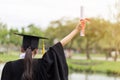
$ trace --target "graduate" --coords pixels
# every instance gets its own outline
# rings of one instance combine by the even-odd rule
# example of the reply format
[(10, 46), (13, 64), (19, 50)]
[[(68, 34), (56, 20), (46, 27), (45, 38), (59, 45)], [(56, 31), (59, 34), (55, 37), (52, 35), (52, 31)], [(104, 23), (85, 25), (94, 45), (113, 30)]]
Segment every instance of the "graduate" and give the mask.
[(47, 39), (47, 38), (35, 36), (32, 35), (18, 34), (17, 35), (23, 36), (22, 48), (22, 52), (25, 53), (25, 57), (24, 55), (22, 59), (19, 59), (14, 61), (10, 61), (6, 63), (3, 69), (2, 73), (1, 80), (68, 80), (68, 67), (66, 61), (66, 59), (64, 53), (63, 47), (68, 43), (79, 33), (80, 33), (81, 27), (80, 22), (79, 22), (73, 31), (67, 35), (67, 36), (57, 43), (50, 47), (48, 51), (46, 51), (43, 57), (39, 59), (35, 59), (33, 58), (37, 53), (39, 40), (42, 39)]

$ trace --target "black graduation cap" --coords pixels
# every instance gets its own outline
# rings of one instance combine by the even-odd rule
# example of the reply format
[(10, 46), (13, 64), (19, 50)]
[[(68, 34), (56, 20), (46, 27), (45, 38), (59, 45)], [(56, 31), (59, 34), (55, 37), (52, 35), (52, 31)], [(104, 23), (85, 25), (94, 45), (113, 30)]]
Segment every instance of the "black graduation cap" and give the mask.
[(47, 38), (38, 36), (30, 35), (25, 34), (15, 33), (16, 35), (23, 36), (23, 39), (22, 46), (24, 49), (25, 50), (30, 47), (32, 50), (36, 48), (38, 48), (39, 40), (40, 39), (49, 39)]

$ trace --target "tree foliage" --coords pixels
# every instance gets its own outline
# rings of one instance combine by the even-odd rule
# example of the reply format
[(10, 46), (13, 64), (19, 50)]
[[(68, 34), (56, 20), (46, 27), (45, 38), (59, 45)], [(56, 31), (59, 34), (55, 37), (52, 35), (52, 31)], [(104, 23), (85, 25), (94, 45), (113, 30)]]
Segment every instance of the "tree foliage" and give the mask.
[(0, 23), (0, 44), (6, 44), (7, 42), (8, 34), (7, 25), (2, 23), (1, 21)]
[[(90, 55), (89, 54), (94, 50), (99, 52), (100, 50), (111, 49), (120, 50), (120, 36), (119, 38), (120, 30), (120, 26), (119, 22), (113, 23), (100, 18), (90, 18), (90, 22), (86, 24), (85, 35), (86, 36), (82, 37), (78, 34), (65, 48), (70, 48), (78, 50), (81, 50), (81, 52), (85, 52), (88, 59), (90, 59)], [(23, 26), (23, 28), (21, 28), (21, 32), (19, 30), (15, 29), (13, 29), (7, 30), (7, 26), (5, 24), (1, 23), (0, 24), (0, 44), (2, 45), (7, 44), (7, 45), (11, 44), (16, 46), (17, 45), (21, 45), (21, 42), (22, 38), (20, 36), (14, 35), (15, 32), (35, 35), (42, 36), (44, 36), (50, 39), (46, 41), (45, 41), (47, 45), (48, 46), (46, 47), (51, 46), (55, 43), (56, 40), (59, 41), (72, 31), (75, 27), (79, 20), (78, 18), (72, 19), (64, 18), (63, 18), (53, 21), (49, 24), (47, 29), (43, 31), (40, 27), (41, 26), (36, 26), (35, 24), (31, 24), (27, 26), (26, 25), (26, 30)]]

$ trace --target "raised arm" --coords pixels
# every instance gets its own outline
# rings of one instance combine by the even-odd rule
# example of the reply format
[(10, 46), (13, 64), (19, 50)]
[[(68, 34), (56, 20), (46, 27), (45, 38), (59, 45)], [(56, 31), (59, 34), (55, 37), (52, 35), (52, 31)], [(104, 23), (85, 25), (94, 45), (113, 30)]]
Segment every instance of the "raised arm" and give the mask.
[(62, 45), (63, 46), (64, 46), (68, 43), (79, 33), (80, 33), (81, 27), (80, 22), (79, 22), (73, 31), (70, 33), (60, 41)]

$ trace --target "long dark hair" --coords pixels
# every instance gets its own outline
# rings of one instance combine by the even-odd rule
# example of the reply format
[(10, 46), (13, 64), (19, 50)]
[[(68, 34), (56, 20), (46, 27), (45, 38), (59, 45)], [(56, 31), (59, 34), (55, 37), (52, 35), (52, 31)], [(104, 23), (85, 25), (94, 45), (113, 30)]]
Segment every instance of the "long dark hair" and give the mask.
[(24, 60), (24, 71), (22, 76), (22, 80), (33, 80), (32, 77), (33, 76), (32, 73), (33, 75), (32, 66), (32, 49), (31, 48), (27, 48), (26, 53)]

